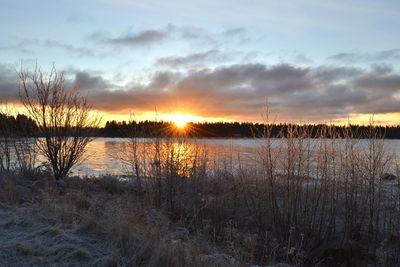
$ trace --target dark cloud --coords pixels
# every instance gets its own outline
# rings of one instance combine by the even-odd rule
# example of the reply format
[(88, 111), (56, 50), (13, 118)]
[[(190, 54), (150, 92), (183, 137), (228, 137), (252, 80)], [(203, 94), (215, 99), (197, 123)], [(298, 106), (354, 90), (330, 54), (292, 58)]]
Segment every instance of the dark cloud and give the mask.
[(151, 110), (153, 106), (164, 112), (173, 111), (177, 109), (188, 110), (199, 114), (217, 117), (228, 116), (235, 118), (245, 118), (260, 119), (259, 113), (263, 108), (267, 100), (282, 118), (297, 121), (306, 121), (344, 119), (350, 114), (372, 114), (392, 112), (400, 112), (400, 102), (396, 96), (400, 91), (400, 76), (393, 72), (382, 74), (374, 68), (367, 70), (352, 68), (342, 68), (326, 67), (308, 68), (285, 64), (268, 66), (260, 64), (241, 64), (211, 69), (206, 69), (184, 73), (174, 72), (161, 72), (154, 75), (149, 84), (141, 84), (133, 83), (120, 90), (95, 90), (91, 93), (93, 102), (98, 108), (110, 111), (129, 110)]
[(348, 63), (369, 62), (376, 62), (395, 61), (399, 61), (400, 59), (400, 49), (391, 49), (389, 50), (384, 50), (378, 51), (374, 53), (366, 53), (358, 52), (346, 53), (344, 52), (333, 55), (328, 57), (328, 60), (337, 61)]
[(320, 67), (314, 68), (313, 75), (313, 80), (318, 81), (322, 84), (330, 83), (334, 83), (335, 81), (346, 80), (352, 77), (354, 77), (362, 74), (364, 71), (358, 68), (352, 67), (345, 67), (324, 66)]
[(114, 38), (108, 38), (104, 37), (103, 41), (113, 44), (120, 45), (146, 45), (161, 41), (162, 40), (166, 37), (166, 34), (161, 31), (153, 30), (146, 30), (148, 31), (143, 31), (138, 33), (132, 34), (128, 34), (120, 37)]
[(176, 30), (176, 26), (172, 25), (168, 25), (164, 28), (160, 29), (150, 29), (131, 33), (133, 32), (126, 33), (118, 37), (110, 37), (107, 33), (99, 31), (94, 33), (87, 37), (87, 39), (97, 42), (118, 46), (126, 46), (130, 47), (141, 46), (145, 46), (160, 43), (166, 39), (170, 38)]
[[(281, 120), (300, 121), (331, 121), (339, 119), (345, 119), (352, 114), (381, 114), (395, 112), (400, 112), (400, 75), (390, 68), (380, 69), (374, 66), (368, 69), (324, 66), (316, 67), (305, 67), (288, 64), (267, 65), (261, 64), (237, 64), (211, 69), (203, 69), (184, 72), (171, 71), (157, 72), (148, 78), (145, 82), (135, 81), (118, 86), (111, 81), (103, 78), (101, 74), (96, 74), (77, 70), (69, 81), (70, 85), (79, 85), (87, 94), (92, 105), (97, 109), (112, 112), (132, 112), (151, 111), (156, 107), (161, 112), (173, 112), (177, 110), (189, 111), (204, 116), (256, 120), (261, 118), (260, 114), (264, 107), (267, 99), (273, 111), (276, 111)], [(5, 66), (1, 65), (0, 70), (0, 93), (1, 98), (17, 96), (16, 78), (12, 71)]]
[(7, 101), (13, 102), (18, 101), (18, 76), (16, 70), (10, 66), (2, 64), (0, 64), (0, 102), (9, 102)]
[(393, 70), (392, 66), (384, 63), (382, 64), (374, 64), (370, 67), (373, 69), (373, 72), (381, 75), (388, 74), (393, 71)]
[(400, 76), (398, 75), (383, 75), (379, 73), (370, 73), (360, 77), (354, 81), (354, 85), (357, 87), (372, 91), (376, 93), (386, 94), (399, 91), (400, 89)]
[(206, 63), (214, 63), (223, 62), (229, 60), (230, 56), (228, 54), (220, 52), (219, 50), (214, 49), (205, 52), (195, 53), (184, 56), (175, 56), (165, 57), (157, 59), (156, 64), (158, 65), (162, 65), (174, 68), (182, 67), (186, 67), (202, 65)]
[(242, 42), (249, 40), (245, 30), (241, 28), (234, 28), (225, 30), (221, 32), (210, 32), (200, 27), (184, 26), (178, 26), (171, 24), (169, 24), (163, 28), (157, 29), (150, 29), (134, 32), (129, 32), (117, 37), (113, 37), (104, 32), (98, 31), (88, 36), (86, 39), (115, 46), (129, 46), (127, 47), (145, 46), (159, 44), (168, 40), (175, 40), (204, 43), (209, 44), (216, 45), (222, 42), (230, 41), (231, 42), (237, 41)]
[(112, 88), (112, 85), (108, 82), (103, 79), (101, 75), (94, 76), (87, 72), (79, 71), (78, 70), (75, 74), (75, 78), (72, 85), (74, 86), (78, 86), (82, 91), (86, 91), (90, 92), (92, 90), (108, 90)]

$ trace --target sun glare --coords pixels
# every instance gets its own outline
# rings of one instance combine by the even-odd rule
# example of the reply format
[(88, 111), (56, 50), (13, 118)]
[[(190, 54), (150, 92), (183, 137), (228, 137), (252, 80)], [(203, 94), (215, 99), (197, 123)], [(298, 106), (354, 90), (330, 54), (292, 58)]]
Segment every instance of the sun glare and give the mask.
[(171, 117), (171, 121), (174, 123), (177, 128), (182, 130), (186, 128), (187, 124), (191, 120), (189, 115), (180, 114), (176, 114)]
[(204, 121), (204, 119), (199, 117), (194, 116), (189, 114), (175, 113), (169, 114), (161, 114), (159, 117), (160, 119), (165, 121), (172, 122), (175, 128), (180, 130), (184, 130), (188, 127), (188, 123), (191, 122), (197, 122)]
[(179, 120), (174, 122), (177, 127), (181, 129), (184, 129), (186, 127), (187, 123), (188, 122), (184, 121)]

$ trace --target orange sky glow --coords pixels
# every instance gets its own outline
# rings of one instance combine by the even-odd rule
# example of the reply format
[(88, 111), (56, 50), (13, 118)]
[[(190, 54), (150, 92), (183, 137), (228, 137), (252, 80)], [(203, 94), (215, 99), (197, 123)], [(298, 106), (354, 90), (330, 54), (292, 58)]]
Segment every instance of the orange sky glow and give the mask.
[[(203, 116), (194, 114), (189, 111), (187, 112), (184, 111), (167, 113), (158, 113), (147, 111), (148, 112), (143, 112), (133, 116), (128, 114), (117, 114), (102, 112), (100, 112), (103, 122), (114, 120), (119, 121), (124, 121), (134, 120), (138, 121), (145, 120), (156, 121), (179, 122), (177, 123), (186, 122), (184, 123), (192, 122), (196, 123), (207, 122), (248, 122), (261, 123), (266, 122), (264, 121), (261, 110), (257, 119), (253, 119), (246, 117), (227, 118), (221, 117)], [(391, 113), (389, 114), (351, 114), (346, 118), (327, 121), (302, 121), (295, 118), (291, 119), (279, 119), (279, 114), (270, 116), (271, 122), (280, 123), (285, 123), (285, 122), (301, 124), (307, 124), (320, 123), (341, 125), (354, 124), (365, 125), (369, 124), (372, 118), (375, 125), (398, 125), (399, 123), (400, 113)]]
[[(190, 122), (196, 123), (209, 122), (246, 122), (261, 123), (266, 122), (263, 115), (264, 111), (260, 109), (259, 113), (252, 116), (220, 116), (220, 117), (207, 114), (203, 115), (187, 110), (179, 109), (177, 112), (171, 111), (163, 112), (159, 110), (148, 111), (130, 112), (127, 111), (114, 113), (100, 110), (93, 110), (93, 116), (101, 116), (101, 125), (103, 126), (108, 121), (129, 121), (133, 120), (138, 121), (142, 121), (146, 120), (153, 121), (160, 121), (173, 122), (178, 126), (182, 126)], [(269, 122), (276, 123), (284, 123), (309, 124), (318, 123), (342, 125), (353, 124), (365, 125), (369, 124), (372, 118), (375, 125), (398, 125), (399, 123), (400, 113), (376, 114), (351, 114), (347, 117), (333, 120), (318, 121), (306, 120), (301, 120), (297, 118), (292, 118), (285, 116), (280, 116), (279, 112), (275, 113), (272, 110)], [(26, 114), (25, 108), (20, 104), (12, 104), (0, 105), (0, 111), (6, 111), (14, 115), (19, 114)]]

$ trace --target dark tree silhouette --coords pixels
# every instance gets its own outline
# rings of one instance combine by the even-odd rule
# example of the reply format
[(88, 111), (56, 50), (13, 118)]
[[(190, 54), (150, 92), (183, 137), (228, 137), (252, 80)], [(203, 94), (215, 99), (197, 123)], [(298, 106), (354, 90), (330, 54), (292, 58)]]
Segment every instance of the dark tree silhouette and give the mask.
[(79, 162), (84, 154), (86, 146), (93, 139), (92, 134), (87, 131), (98, 126), (99, 120), (98, 116), (91, 115), (91, 108), (86, 98), (81, 96), (77, 87), (67, 90), (65, 87), (65, 81), (63, 73), (58, 71), (53, 67), (48, 74), (43, 73), (37, 66), (33, 72), (29, 72), (21, 69), (19, 73), (20, 83), (20, 96), (21, 100), (28, 112), (30, 117), (34, 120), (38, 127), (36, 138), (36, 144), (39, 150), (47, 159), (52, 169), (55, 179), (61, 179), (67, 176), (72, 167)]

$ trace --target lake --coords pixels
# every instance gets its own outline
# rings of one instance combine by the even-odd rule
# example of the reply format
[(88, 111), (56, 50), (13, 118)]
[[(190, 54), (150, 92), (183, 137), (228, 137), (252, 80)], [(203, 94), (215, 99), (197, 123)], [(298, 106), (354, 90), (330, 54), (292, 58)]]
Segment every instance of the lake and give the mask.
[[(131, 143), (129, 139), (121, 138), (97, 138), (89, 144), (83, 162), (77, 166), (72, 171), (71, 175), (100, 175), (105, 174), (124, 175), (130, 173), (130, 164), (127, 164), (125, 158), (130, 156)], [(164, 152), (173, 148), (176, 154), (180, 153), (180, 157), (186, 157), (200, 150), (207, 154), (207, 158), (212, 161), (222, 162), (231, 158), (240, 156), (241, 158), (248, 157), (254, 154), (254, 149), (258, 147), (260, 143), (260, 139), (246, 138), (241, 139), (217, 138), (190, 138), (183, 141), (179, 139), (164, 139), (160, 141), (161, 151)], [(154, 153), (155, 139), (149, 138), (141, 138), (137, 140), (138, 148), (138, 153), (146, 155), (149, 162)]]
[[(259, 161), (259, 151), (263, 144), (263, 139), (247, 138), (191, 138), (183, 141), (178, 139), (169, 139), (165, 142), (160, 143), (159, 151), (163, 154), (167, 149), (170, 153), (174, 153), (178, 158), (183, 160), (189, 156), (198, 155), (206, 156), (209, 163), (215, 166), (223, 164), (232, 166), (239, 163), (243, 164), (254, 165)], [(132, 158), (132, 145), (129, 139), (119, 138), (97, 138), (88, 145), (84, 161), (72, 170), (72, 175), (101, 175), (105, 174), (124, 175), (129, 174), (131, 170), (129, 162), (127, 162), (127, 158)], [(137, 140), (136, 145), (137, 156), (141, 158), (142, 161), (150, 165), (155, 152), (156, 140), (149, 138), (142, 138)], [(400, 154), (400, 140), (384, 140), (383, 143), (386, 151), (397, 156)], [(305, 143), (311, 145), (314, 151), (320, 149), (321, 140), (307, 139)], [(365, 151), (368, 151), (368, 140), (354, 140), (355, 145)], [(272, 147), (280, 147), (284, 141), (280, 139), (271, 139)], [(345, 140), (333, 140), (335, 146), (340, 147), (345, 146)], [(328, 138), (324, 142), (331, 142)]]

